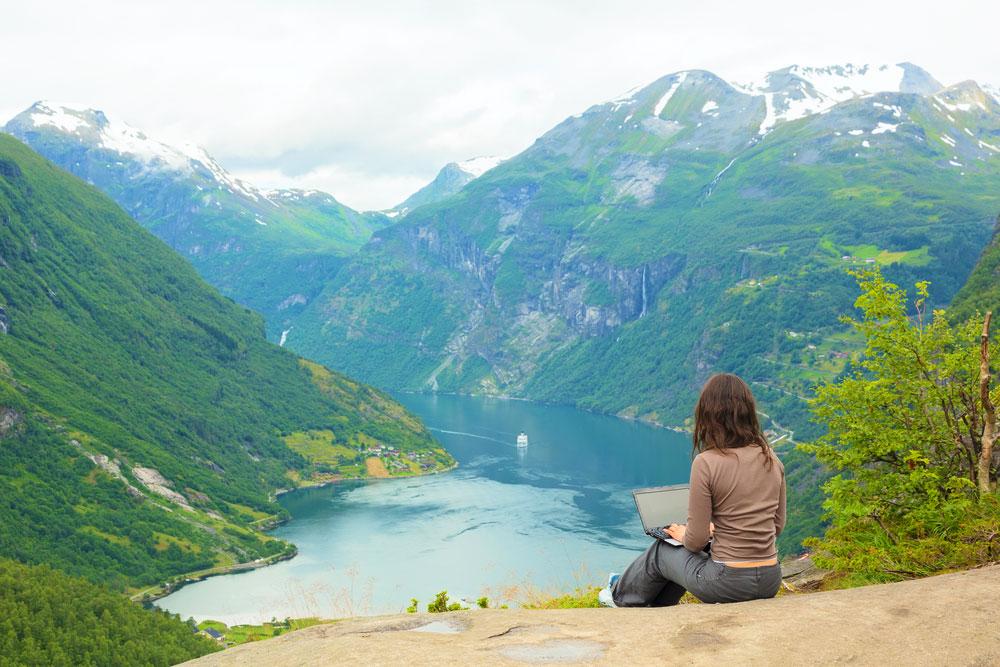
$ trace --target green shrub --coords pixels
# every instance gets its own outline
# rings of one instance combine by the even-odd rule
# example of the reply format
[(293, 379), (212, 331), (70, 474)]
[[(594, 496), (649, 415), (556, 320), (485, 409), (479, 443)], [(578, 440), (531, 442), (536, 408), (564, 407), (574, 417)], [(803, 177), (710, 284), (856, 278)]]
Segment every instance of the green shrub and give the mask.
[[(852, 324), (865, 336), (866, 348), (860, 368), (840, 381), (820, 388), (811, 405), (818, 421), (826, 425), (828, 434), (803, 447), (836, 473), (823, 487), (827, 497), (824, 506), (832, 523), (824, 537), (805, 542), (816, 551), (816, 564), (843, 573), (851, 583), (865, 583), (919, 576), (991, 562), (998, 556), (997, 529), (1000, 524), (1000, 503), (996, 491), (997, 469), (990, 468), (987, 479), (979, 480), (978, 466), (982, 445), (985, 409), (980, 398), (980, 341), (983, 323), (978, 317), (953, 326), (941, 310), (928, 317), (924, 305), (928, 296), (927, 283), (918, 283), (913, 317), (909, 316), (906, 293), (876, 271), (856, 274), (862, 292), (856, 303), (863, 316)], [(988, 359), (994, 367), (1000, 358), (995, 345)], [(1000, 402), (1000, 388), (992, 387), (992, 403)]]
[(438, 613), (463, 610), (461, 604), (456, 602), (449, 604), (449, 599), (447, 591), (441, 591), (436, 595), (434, 600), (427, 605), (427, 611), (431, 613)]

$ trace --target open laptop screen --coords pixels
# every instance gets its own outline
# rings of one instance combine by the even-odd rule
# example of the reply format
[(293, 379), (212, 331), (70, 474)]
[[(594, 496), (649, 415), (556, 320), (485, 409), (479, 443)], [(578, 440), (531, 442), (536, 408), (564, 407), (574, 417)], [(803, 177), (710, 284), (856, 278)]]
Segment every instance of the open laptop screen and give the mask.
[(645, 532), (654, 528), (661, 528), (673, 523), (686, 523), (688, 506), (689, 486), (687, 484), (636, 490), (632, 492)]

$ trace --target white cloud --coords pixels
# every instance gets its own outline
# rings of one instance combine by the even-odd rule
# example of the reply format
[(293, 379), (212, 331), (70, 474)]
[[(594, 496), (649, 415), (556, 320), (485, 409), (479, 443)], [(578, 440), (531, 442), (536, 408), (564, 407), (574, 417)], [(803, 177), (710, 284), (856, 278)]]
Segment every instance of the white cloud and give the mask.
[(946, 83), (972, 78), (989, 82), (1000, 69), (1000, 55), (991, 31), (1000, 16), (994, 5), (957, 0), (930, 20), (910, 2), (837, 2), (818, 13), (814, 4), (789, 1), (716, 3), (639, 0), (627, 3), (576, 0), (484, 2), (457, 0), (430, 2), (274, 2), (238, 0), (181, 0), (165, 3), (100, 0), (92, 3), (58, 2), (6, 3), (0, 28), (0, 58), (19, 65), (5, 69), (0, 110), (22, 109), (37, 99), (75, 99), (105, 109), (158, 136), (201, 143), (225, 165), (241, 175), (260, 174), (266, 186), (280, 183), (321, 184), (347, 204), (364, 208), (392, 206), (432, 177), (444, 163), (483, 154), (512, 155), (559, 121), (621, 91), (679, 69), (704, 68), (738, 81), (793, 63), (914, 61)]

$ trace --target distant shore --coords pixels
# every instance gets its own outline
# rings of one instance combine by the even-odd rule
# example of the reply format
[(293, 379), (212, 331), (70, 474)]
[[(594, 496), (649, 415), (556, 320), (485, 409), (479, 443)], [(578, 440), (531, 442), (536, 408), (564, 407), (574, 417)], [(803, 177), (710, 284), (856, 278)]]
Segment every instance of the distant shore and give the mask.
[[(175, 579), (145, 589), (130, 596), (133, 602), (153, 602), (169, 595), (190, 584), (197, 583), (212, 577), (249, 571), (262, 568), (291, 559), (298, 555), (298, 548), (292, 543), (292, 549), (287, 552), (266, 558), (182, 574)], [(278, 489), (273, 492), (272, 499), (297, 491), (317, 489), (343, 482), (358, 481), (390, 481), (396, 479), (405, 479), (449, 472), (457, 468), (459, 464), (456, 460), (452, 465), (445, 468), (424, 472), (416, 472), (380, 478), (365, 476), (342, 477), (316, 482), (310, 482), (294, 488)], [(291, 519), (285, 518), (272, 518), (265, 527), (255, 529), (261, 532), (266, 532), (286, 523)]]
[[(348, 476), (333, 478), (326, 480), (307, 482), (295, 487), (275, 490), (273, 494), (273, 499), (298, 491), (318, 489), (344, 482), (359, 481), (390, 481), (396, 479), (405, 479), (439, 474), (454, 471), (460, 464), (456, 461), (448, 467), (429, 471), (413, 472), (385, 477), (359, 476)], [(284, 524), (287, 520), (276, 522), (275, 526)]]
[[(221, 566), (204, 570), (178, 575), (177, 579), (161, 583), (138, 592), (129, 597), (134, 602), (153, 602), (169, 595), (190, 584), (200, 582), (212, 577), (260, 569), (276, 563), (294, 558), (298, 554), (298, 550), (293, 543), (289, 551), (269, 557), (256, 559), (252, 561), (225, 566)], [(274, 525), (280, 525), (280, 521)]]
[[(469, 398), (518, 401), (548, 406), (566, 407), (597, 415), (613, 417), (626, 421), (641, 423), (651, 427), (664, 429), (679, 433), (692, 434), (692, 427), (671, 425), (643, 416), (632, 416), (620, 413), (611, 413), (566, 403), (558, 403), (501, 394), (478, 394), (454, 392), (407, 391), (399, 390), (398, 394), (433, 396), (453, 396)], [(781, 432), (782, 436), (787, 438), (789, 442), (795, 442), (792, 438), (794, 432), (782, 426), (764, 412), (758, 412), (770, 421), (776, 431)]]

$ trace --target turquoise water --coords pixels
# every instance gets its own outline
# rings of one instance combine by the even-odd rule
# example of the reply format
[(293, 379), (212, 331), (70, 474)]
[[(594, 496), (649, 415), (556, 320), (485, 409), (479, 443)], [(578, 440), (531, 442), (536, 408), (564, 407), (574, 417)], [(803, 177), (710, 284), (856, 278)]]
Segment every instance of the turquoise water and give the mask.
[[(298, 557), (260, 570), (213, 578), (183, 588), (158, 602), (162, 608), (199, 620), (210, 618), (232, 623), (317, 615), (327, 617), (400, 612), (414, 596), (424, 605), (439, 590), (471, 601), (483, 594), (497, 601), (514, 603), (532, 593), (553, 594), (583, 585), (603, 583), (608, 570), (619, 570), (647, 544), (629, 495), (632, 488), (686, 482), (690, 468), (689, 441), (686, 435), (569, 408), (498, 399), (445, 396), (403, 395), (398, 398), (421, 418), (461, 464), (452, 472), (420, 478), (347, 483), (289, 494), (281, 499), (294, 519), (272, 533), (299, 546)], [(523, 430), (531, 437), (528, 449), (515, 448), (516, 434)]]

